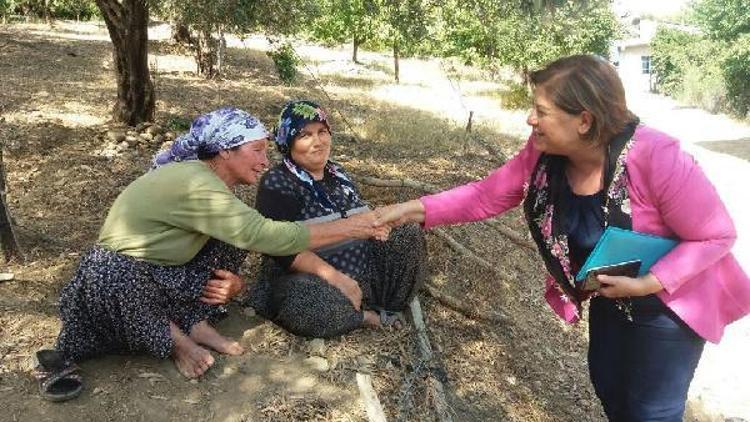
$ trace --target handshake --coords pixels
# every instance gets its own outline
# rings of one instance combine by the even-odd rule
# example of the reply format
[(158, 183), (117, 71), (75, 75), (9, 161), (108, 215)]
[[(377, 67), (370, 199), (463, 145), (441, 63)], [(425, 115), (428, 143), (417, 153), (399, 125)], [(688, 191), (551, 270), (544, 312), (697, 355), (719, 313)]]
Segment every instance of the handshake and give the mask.
[(372, 211), (355, 215), (346, 219), (349, 225), (349, 237), (362, 239), (367, 238), (374, 238), (381, 241), (387, 240), (391, 229), (404, 224), (413, 223), (420, 223), (424, 222), (425, 212), (422, 203), (418, 200), (411, 201), (380, 207)]

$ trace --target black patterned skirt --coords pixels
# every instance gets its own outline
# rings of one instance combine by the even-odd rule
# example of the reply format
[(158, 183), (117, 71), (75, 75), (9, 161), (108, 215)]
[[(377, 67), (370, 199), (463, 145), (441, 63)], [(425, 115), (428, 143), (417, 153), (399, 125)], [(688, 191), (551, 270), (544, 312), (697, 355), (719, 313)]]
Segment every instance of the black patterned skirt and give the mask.
[[(364, 313), (355, 309), (347, 297), (338, 289), (319, 277), (306, 273), (282, 274), (267, 268), (261, 271), (260, 280), (252, 287), (248, 303), (259, 314), (295, 334), (308, 337), (328, 338), (344, 334), (362, 326)], [(331, 257), (321, 256), (324, 260), (357, 281), (363, 293), (363, 309), (394, 311), (402, 311), (425, 280), (426, 272), (426, 246), (423, 232), (417, 224), (396, 228), (385, 243), (369, 239), (365, 253), (342, 251)]]
[(223, 269), (236, 273), (248, 252), (211, 238), (194, 258), (185, 264), (177, 266), (166, 266), (153, 264), (95, 246), (83, 257), (73, 278), (62, 290), (60, 300), (60, 312), (62, 324), (56, 347), (65, 357), (76, 361), (104, 354), (148, 354), (164, 359), (171, 354), (173, 346), (169, 324), (173, 321), (186, 335), (196, 323), (205, 320), (214, 321), (226, 313), (224, 307), (204, 304), (198, 300), (206, 283), (213, 275), (214, 269)]

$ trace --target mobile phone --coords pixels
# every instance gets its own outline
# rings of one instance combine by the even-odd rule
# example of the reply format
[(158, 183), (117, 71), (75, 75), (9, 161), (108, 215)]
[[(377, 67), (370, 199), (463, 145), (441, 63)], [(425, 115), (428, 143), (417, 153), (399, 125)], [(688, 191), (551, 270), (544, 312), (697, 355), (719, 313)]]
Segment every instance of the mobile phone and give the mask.
[(597, 279), (596, 276), (601, 274), (605, 275), (633, 277), (634, 278), (638, 277), (641, 265), (641, 260), (633, 260), (614, 264), (593, 268), (588, 271), (584, 280), (583, 290), (588, 291), (596, 290), (600, 288), (601, 284)]

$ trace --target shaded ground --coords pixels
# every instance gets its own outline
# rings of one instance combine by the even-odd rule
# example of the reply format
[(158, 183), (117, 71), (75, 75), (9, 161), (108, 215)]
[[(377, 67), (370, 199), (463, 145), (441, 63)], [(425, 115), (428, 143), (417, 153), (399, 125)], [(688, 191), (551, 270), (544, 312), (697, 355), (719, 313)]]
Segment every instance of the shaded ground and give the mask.
[[(88, 387), (80, 399), (59, 405), (41, 401), (29, 374), (33, 351), (53, 343), (59, 326), (56, 305), (59, 290), (72, 273), (79, 257), (93, 241), (109, 206), (121, 189), (143, 172), (158, 145), (133, 146), (109, 157), (101, 153), (107, 148), (108, 110), (115, 93), (107, 31), (100, 26), (57, 23), (53, 30), (44, 25), (0, 26), (0, 70), (2, 74), (0, 139), (4, 140), (10, 207), (29, 261), (8, 266), (17, 279), (0, 285), (0, 396), (9, 420), (219, 420), (362, 420), (364, 414), (354, 384), (356, 371), (372, 372), (375, 388), (390, 419), (433, 420), (431, 398), (426, 392), (410, 327), (400, 331), (360, 331), (326, 343), (326, 350), (312, 352), (308, 343), (236, 308), (219, 329), (241, 340), (249, 351), (243, 357), (221, 358), (216, 366), (198, 382), (183, 381), (170, 363), (142, 357), (106, 357), (83, 364)], [(454, 88), (429, 79), (435, 63), (414, 67), (406, 60), (400, 87), (390, 83), (387, 58), (363, 54), (364, 67), (349, 64), (346, 51), (310, 49), (312, 68), (331, 96), (329, 100), (308, 75), (294, 87), (284, 87), (276, 77), (270, 61), (261, 50), (230, 48), (224, 81), (205, 81), (195, 76), (193, 62), (164, 41), (152, 41), (151, 51), (158, 95), (156, 123), (172, 127), (221, 105), (233, 104), (248, 110), (270, 124), (286, 99), (309, 97), (330, 108), (335, 132), (334, 157), (356, 175), (413, 179), (446, 187), (482, 177), (499, 164), (465, 135), (463, 110), (477, 103), (500, 107), (495, 98), (472, 94), (491, 90), (492, 84), (465, 78), (466, 105), (456, 104), (456, 114), (442, 115), (431, 104), (455, 101)], [(482, 224), (448, 229), (449, 233), (505, 273), (510, 281), (503, 282), (447, 247), (439, 237), (429, 236), (431, 281), (443, 291), (481, 309), (503, 311), (512, 321), (505, 326), (470, 319), (422, 296), (429, 334), (444, 369), (448, 399), (457, 420), (574, 421), (601, 420), (602, 413), (589, 384), (585, 363), (585, 326), (566, 327), (556, 320), (540, 299), (543, 275), (538, 258)], [(519, 139), (500, 135), (514, 130), (494, 122), (474, 128), (509, 156), (521, 145)], [(422, 193), (412, 190), (361, 186), (373, 206), (412, 198)], [(517, 211), (502, 218), (502, 223), (522, 233), (526, 230)], [(303, 360), (314, 353), (322, 356), (331, 368), (312, 368)], [(258, 257), (252, 253), (243, 272), (252, 280)], [(252, 202), (252, 188), (239, 193)], [(153, 40), (165, 31), (155, 27)]]
[(728, 154), (747, 161), (750, 161), (750, 138), (744, 138), (744, 139), (721, 141), (709, 141), (696, 143), (700, 146), (709, 150), (716, 152)]

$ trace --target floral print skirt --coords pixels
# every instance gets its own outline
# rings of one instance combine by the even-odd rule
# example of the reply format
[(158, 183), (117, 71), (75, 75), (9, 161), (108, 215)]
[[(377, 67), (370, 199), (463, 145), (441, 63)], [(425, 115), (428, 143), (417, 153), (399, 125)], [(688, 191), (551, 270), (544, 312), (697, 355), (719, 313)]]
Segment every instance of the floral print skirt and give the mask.
[(153, 264), (95, 246), (83, 257), (73, 278), (62, 290), (60, 299), (61, 331), (58, 337), (56, 347), (65, 357), (76, 361), (104, 354), (147, 354), (164, 359), (171, 354), (173, 346), (169, 324), (173, 321), (186, 335), (196, 323), (205, 320), (214, 321), (226, 313), (223, 307), (204, 304), (198, 300), (206, 283), (213, 275), (214, 269), (223, 269), (237, 273), (247, 252), (211, 238), (192, 260), (180, 266), (166, 266)]

